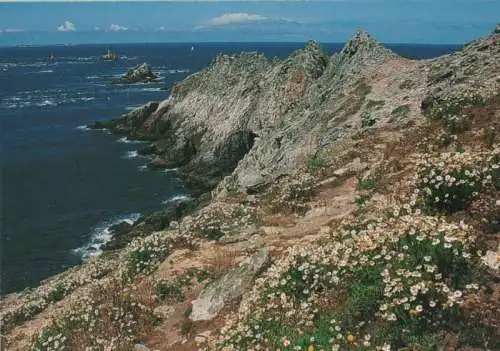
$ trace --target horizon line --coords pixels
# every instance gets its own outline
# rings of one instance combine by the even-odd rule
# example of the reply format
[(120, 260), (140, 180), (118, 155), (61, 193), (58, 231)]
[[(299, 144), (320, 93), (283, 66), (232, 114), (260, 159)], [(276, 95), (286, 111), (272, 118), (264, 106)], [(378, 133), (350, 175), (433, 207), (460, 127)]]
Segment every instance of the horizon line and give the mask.
[[(191, 41), (182, 41), (177, 42), (173, 41), (145, 42), (120, 42), (94, 43), (90, 42), (88, 43), (66, 44), (62, 43), (42, 44), (24, 44), (0, 45), (0, 48), (11, 48), (42, 47), (58, 46), (59, 47), (89, 46), (116, 45), (138, 45), (161, 44), (184, 44), (188, 45), (199, 44), (203, 45), (204, 44), (306, 44), (312, 40), (317, 42), (320, 44), (332, 44), (345, 45), (347, 42), (335, 41), (322, 41), (310, 39), (311, 40), (297, 41), (203, 41), (199, 42)], [(406, 42), (379, 42), (379, 44), (383, 46), (388, 45), (417, 45), (440, 46), (463, 46), (467, 44), (467, 42), (463, 43), (426, 43), (420, 42), (416, 43)]]

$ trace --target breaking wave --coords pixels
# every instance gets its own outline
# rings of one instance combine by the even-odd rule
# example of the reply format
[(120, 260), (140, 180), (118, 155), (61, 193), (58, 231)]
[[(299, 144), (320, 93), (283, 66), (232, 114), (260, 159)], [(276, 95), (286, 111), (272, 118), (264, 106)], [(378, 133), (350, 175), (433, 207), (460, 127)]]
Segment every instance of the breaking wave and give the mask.
[(122, 222), (127, 222), (128, 224), (132, 224), (139, 219), (140, 215), (139, 213), (133, 213), (115, 217), (108, 220), (104, 221), (100, 223), (92, 229), (91, 233), (91, 237), (89, 243), (79, 248), (72, 250), (73, 253), (79, 255), (84, 261), (91, 257), (98, 255), (102, 252), (101, 247), (112, 239), (112, 233), (110, 228), (115, 225), (119, 224)]
[(166, 200), (162, 201), (162, 204), (168, 204), (178, 202), (184, 202), (192, 199), (190, 196), (186, 195), (176, 195)]

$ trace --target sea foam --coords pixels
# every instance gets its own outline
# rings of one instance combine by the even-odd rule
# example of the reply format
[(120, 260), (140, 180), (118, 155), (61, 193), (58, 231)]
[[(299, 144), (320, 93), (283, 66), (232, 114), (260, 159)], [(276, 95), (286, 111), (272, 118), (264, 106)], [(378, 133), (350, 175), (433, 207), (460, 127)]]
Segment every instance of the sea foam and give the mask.
[(91, 230), (91, 237), (89, 243), (83, 246), (76, 249), (72, 250), (73, 253), (79, 256), (84, 260), (88, 260), (91, 256), (96, 256), (102, 253), (101, 247), (109, 242), (112, 238), (112, 233), (110, 229), (112, 226), (125, 222), (131, 225), (140, 218), (140, 214), (138, 213), (125, 214), (127, 215), (118, 216), (100, 223)]
[(86, 125), (81, 125), (77, 127), (76, 128), (76, 129), (81, 130), (88, 131), (92, 129), (90, 128)]
[(190, 196), (186, 195), (176, 195), (166, 200), (162, 201), (162, 204), (168, 204), (178, 202), (184, 202), (192, 199)]
[(125, 156), (123, 156), (123, 158), (128, 159), (132, 159), (138, 157), (139, 155), (137, 150), (134, 150), (126, 152)]
[(122, 137), (118, 139), (117, 142), (122, 143), (129, 144), (133, 144), (144, 143), (144, 141), (136, 140), (131, 140), (126, 137)]

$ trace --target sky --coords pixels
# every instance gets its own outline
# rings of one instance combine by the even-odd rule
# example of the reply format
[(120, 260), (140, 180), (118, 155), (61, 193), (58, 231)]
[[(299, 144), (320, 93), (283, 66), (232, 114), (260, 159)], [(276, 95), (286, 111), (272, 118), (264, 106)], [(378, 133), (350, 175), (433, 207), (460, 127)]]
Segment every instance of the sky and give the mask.
[(61, 1), (41, 2), (13, 1), (7, 2), (0, 0), (0, 46), (99, 43), (152, 42), (237, 42), (241, 41), (260, 42), (302, 42), (313, 39), (323, 42), (345, 42), (357, 29), (365, 29), (383, 43), (438, 43), (462, 44), (491, 32), (495, 24), (500, 21), (500, 0), (369, 0), (271, 1), (109, 1), (105, 2), (79, 1), (65, 2)]

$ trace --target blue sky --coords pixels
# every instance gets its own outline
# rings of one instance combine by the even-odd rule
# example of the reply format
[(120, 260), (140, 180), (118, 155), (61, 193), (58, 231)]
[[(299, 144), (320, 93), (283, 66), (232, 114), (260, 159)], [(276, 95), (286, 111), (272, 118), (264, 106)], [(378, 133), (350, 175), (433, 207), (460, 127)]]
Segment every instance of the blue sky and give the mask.
[(135, 42), (195, 42), (218, 41), (291, 41), (300, 42), (314, 39), (324, 42), (344, 42), (358, 28), (366, 29), (381, 42), (390, 43), (464, 43), (491, 31), (495, 23), (500, 21), (500, 0), (334, 0), (312, 1), (175, 1), (63, 2), (4, 2), (0, 1), (0, 46), (26, 44), (61, 44)]

